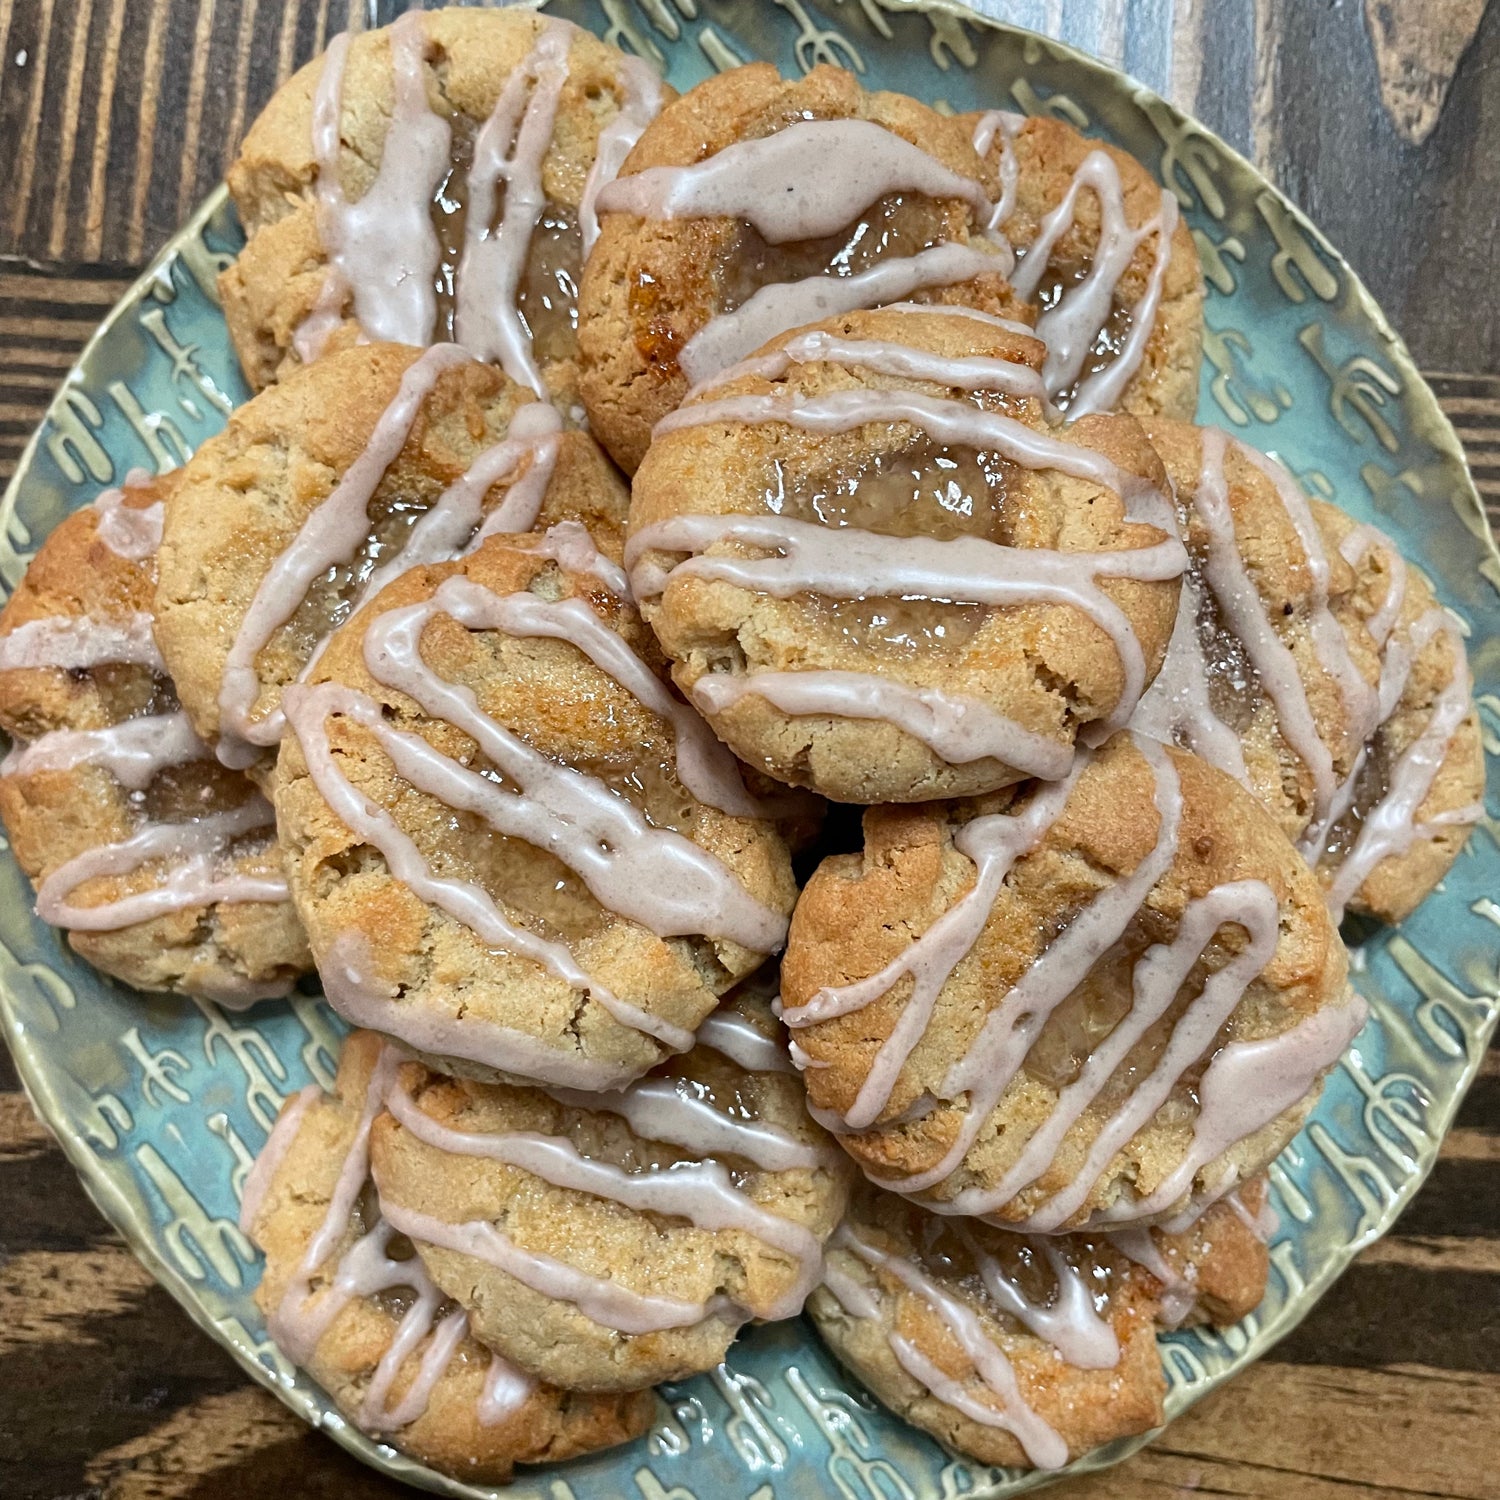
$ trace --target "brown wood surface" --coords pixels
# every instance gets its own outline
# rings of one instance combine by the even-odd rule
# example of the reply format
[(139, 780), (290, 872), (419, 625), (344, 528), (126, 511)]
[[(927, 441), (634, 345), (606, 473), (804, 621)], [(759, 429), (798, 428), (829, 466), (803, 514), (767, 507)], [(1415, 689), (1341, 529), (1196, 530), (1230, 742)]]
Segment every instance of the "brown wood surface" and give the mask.
[[(1500, 8), (1480, 0), (1170, 0), (1170, 92), (1268, 169), (1352, 259), (1407, 338), (1464, 441), (1492, 518), (1500, 520)], [(386, 0), (0, 0), (0, 142), (7, 176), (0, 197), (0, 483), (86, 337), (131, 277), (220, 174), (239, 135), (273, 88), (338, 29), (395, 8)], [(1201, 1494), (1272, 1500), (1349, 1500), (1358, 1496), (1500, 1498), (1500, 1051), (1491, 1053), (1427, 1184), (1389, 1237), (1367, 1251), (1295, 1335), (1119, 1470), (1057, 1487), (1058, 1500), (1166, 1500)], [(203, 1336), (109, 1231), (27, 1105), (0, 1051), (0, 1496), (7, 1500), (356, 1497), (402, 1493), (300, 1424)], [(1098, 0), (1097, 30), (1129, 64), (1138, 15), (1127, 0)], [(1054, 0), (1059, 17), (1085, 0)]]

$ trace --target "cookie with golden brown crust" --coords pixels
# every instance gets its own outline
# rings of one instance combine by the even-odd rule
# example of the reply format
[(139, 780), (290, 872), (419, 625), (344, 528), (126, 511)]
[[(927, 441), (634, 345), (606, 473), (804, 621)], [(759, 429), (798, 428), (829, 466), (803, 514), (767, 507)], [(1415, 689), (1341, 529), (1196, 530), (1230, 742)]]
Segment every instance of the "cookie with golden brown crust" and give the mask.
[(1484, 815), (1485, 778), (1484, 750), (1462, 631), (1438, 602), (1426, 577), (1403, 560), (1394, 542), (1374, 527), (1358, 525), (1335, 507), (1314, 502), (1320, 527), (1354, 568), (1356, 608), (1379, 639), (1381, 662), (1380, 721), (1366, 741), (1366, 753), (1347, 789), (1347, 809), (1328, 824), (1322, 847), (1308, 847), (1335, 909), (1346, 908), (1392, 922), (1404, 920), (1436, 886), (1464, 848), (1473, 825)]
[(1013, 279), (1019, 292), (1043, 306), (1037, 329), (1048, 343), (1047, 384), (1058, 405), (1072, 412), (1119, 409), (1143, 418), (1158, 415), (1189, 420), (1196, 409), (1202, 348), (1204, 286), (1196, 248), (1171, 191), (1161, 187), (1139, 161), (1114, 146), (1087, 138), (1065, 121), (1049, 115), (1027, 118), (993, 112), (963, 117), (989, 169), (1009, 186), (1000, 228), (1022, 259)]
[(822, 1244), (842, 1216), (851, 1168), (807, 1114), (803, 1095), (765, 998), (746, 993), (716, 1013), (696, 1048), (621, 1092), (597, 1094), (478, 1084), (407, 1068), (372, 1136), (373, 1167), (387, 1215), (409, 1232), (434, 1281), (466, 1308), (478, 1337), (535, 1376), (579, 1390), (628, 1390), (705, 1371), (717, 1364), (745, 1322), (795, 1317), (820, 1273)]
[(453, 1070), (598, 1088), (619, 1086), (687, 1045), (718, 997), (780, 946), (796, 893), (786, 841), (703, 723), (671, 693), (648, 631), (623, 595), (623, 578), (575, 526), (539, 536), (493, 538), (464, 561), (409, 570), (334, 634), (306, 684), (286, 690), (292, 731), (282, 745), (275, 797), (290, 878), (331, 1003), (356, 1024), (390, 1032)]
[(1397, 921), (1414, 909), (1448, 869), (1482, 810), (1485, 770), (1461, 634), (1437, 605), (1427, 581), (1405, 564), (1393, 540), (1322, 501), (1310, 500), (1282, 467), (1216, 430), (1156, 419), (1146, 425), (1185, 511), (1184, 535), (1192, 560), (1179, 623), (1165, 664), (1132, 721), (1143, 732), (1187, 745), (1248, 786), (1320, 871), (1334, 904)]
[[(673, 96), (648, 67), (565, 22), (524, 9), (441, 9), (335, 42), (279, 89), (249, 131), (227, 176), (248, 241), (220, 279), (226, 319), (248, 380), (261, 389), (323, 351), (349, 346), (360, 336), (419, 344), (455, 337), (529, 384), (531, 375), (565, 405), (576, 400), (575, 296), (587, 238), (593, 239), (593, 200), (664, 97)], [(515, 204), (497, 203), (493, 169), (508, 160)], [(319, 100), (328, 122), (320, 149)], [(483, 236), (478, 212), (491, 199)]]
[[(586, 265), (579, 296), (581, 388), (592, 429), (627, 473), (635, 470), (647, 450), (654, 424), (678, 405), (690, 387), (780, 332), (847, 308), (903, 300), (965, 303), (1014, 318), (1032, 316), (1005, 280), (1011, 257), (985, 233), (995, 187), (973, 148), (965, 125), (901, 94), (864, 91), (849, 72), (823, 64), (793, 82), (765, 63), (755, 63), (706, 80), (664, 110), (633, 149), (620, 180), (601, 197), (600, 238)], [(648, 174), (715, 161), (742, 173), (746, 145), (842, 121), (855, 122), (867, 135), (856, 145), (813, 146), (816, 168), (788, 167), (785, 187), (753, 194), (749, 212), (827, 197), (837, 187), (850, 215), (843, 224), (808, 215), (814, 234), (729, 213), (651, 208), (637, 199)], [(905, 181), (926, 181), (930, 191), (881, 191), (885, 178), (864, 189), (873, 143), (893, 139), (895, 151), (909, 153)], [(796, 284), (796, 298), (768, 289)]]
[(1100, 1444), (1159, 1425), (1166, 1383), (1156, 1343), (1156, 1279), (1101, 1236), (1024, 1239), (972, 1220), (948, 1219), (867, 1186), (856, 1191), (848, 1217), (828, 1245), (824, 1283), (808, 1302), (818, 1332), (846, 1367), (897, 1415), (956, 1450), (990, 1464), (1054, 1469)]
[(0, 768), (0, 808), (17, 860), (38, 887), (38, 910), (44, 919), (68, 930), (70, 946), (94, 966), (139, 989), (176, 991), (237, 1004), (284, 993), (312, 961), (287, 892), (270, 808), (243, 775), (220, 766), (188, 726), (152, 637), (152, 600), (162, 501), (178, 480), (133, 475), (124, 486), (60, 522), (43, 544), (0, 616), (0, 725), (16, 744)]
[(1079, 763), (1067, 781), (1027, 789), (1002, 813), (983, 800), (867, 811), (863, 852), (826, 858), (800, 897), (782, 967), (782, 1002), (816, 1115), (836, 1123), (840, 1141), (873, 1179), (928, 1203), (1041, 1232), (1158, 1222), (1262, 1169), (1302, 1123), (1326, 1071), (1364, 1020), (1364, 1005), (1346, 992), (1347, 958), (1315, 878), (1263, 808), (1231, 779), (1190, 755), (1122, 734)]
[(776, 341), (717, 387), (692, 399), (665, 422), (632, 486), (629, 556), (637, 598), (673, 663), (674, 678), (742, 759), (774, 776), (842, 801), (874, 803), (982, 793), (1030, 775), (1064, 775), (1080, 731), (1122, 721), (1159, 664), (1172, 628), (1183, 555), (1159, 462), (1133, 418), (1101, 414), (1055, 430), (1045, 418), (1038, 380), (1041, 345), (969, 312), (917, 309), (853, 313)]
[[(504, 1483), (517, 1463), (553, 1462), (625, 1442), (646, 1431), (655, 1405), (648, 1392), (587, 1396), (537, 1384), (476, 1340), (461, 1311), (432, 1286), (411, 1246), (379, 1219), (379, 1199), (367, 1183), (367, 1108), (384, 1045), (370, 1034), (354, 1033), (345, 1044), (333, 1094), (312, 1087), (289, 1101), (246, 1187), (243, 1227), (266, 1256), (256, 1296), (274, 1340), (325, 1389), (354, 1425), (441, 1471), (469, 1481)], [(361, 1290), (341, 1293), (335, 1282), (340, 1269), (362, 1264)], [(346, 1202), (338, 1191), (345, 1176), (355, 1191)], [(328, 1236), (320, 1259), (314, 1243), (326, 1228)], [(402, 1335), (409, 1337), (404, 1358), (396, 1347)]]
[[(1297, 841), (1323, 810), (1319, 803), (1350, 773), (1363, 744), (1365, 716), (1379, 673), (1379, 656), (1359, 610), (1355, 571), (1339, 553), (1337, 532), (1329, 525), (1332, 509), (1307, 502), (1289, 474), (1221, 431), (1157, 418), (1145, 427), (1171, 478), (1184, 518), (1183, 536), (1191, 557), (1181, 625), (1168, 660), (1133, 719), (1135, 727), (1162, 740), (1174, 739), (1243, 782), (1274, 815), (1289, 838)], [(1315, 741), (1313, 757), (1298, 753)]]
[[(1020, 1237), (974, 1220), (942, 1217), (867, 1185), (855, 1191), (848, 1215), (827, 1249), (824, 1283), (808, 1302), (812, 1321), (839, 1358), (890, 1410), (954, 1448), (987, 1463), (1050, 1468), (1102, 1444), (1161, 1424), (1166, 1382), (1155, 1338), (1157, 1323), (1238, 1322), (1264, 1295), (1268, 1257), (1256, 1232), (1226, 1203), (1214, 1204), (1189, 1231)], [(1246, 1199), (1259, 1205), (1264, 1180), (1246, 1186)]]
[(262, 777), (268, 772), (281, 728), (279, 692), (303, 670), (325, 636), (378, 582), (409, 561), (447, 558), (469, 544), (478, 525), (520, 532), (564, 520), (582, 522), (605, 550), (617, 556), (627, 496), (618, 476), (585, 433), (561, 430), (556, 413), (495, 368), (471, 359), (453, 344), (419, 350), (388, 344), (360, 346), (332, 354), (251, 400), (192, 458), (168, 502), (156, 598), (157, 638), (197, 732)]

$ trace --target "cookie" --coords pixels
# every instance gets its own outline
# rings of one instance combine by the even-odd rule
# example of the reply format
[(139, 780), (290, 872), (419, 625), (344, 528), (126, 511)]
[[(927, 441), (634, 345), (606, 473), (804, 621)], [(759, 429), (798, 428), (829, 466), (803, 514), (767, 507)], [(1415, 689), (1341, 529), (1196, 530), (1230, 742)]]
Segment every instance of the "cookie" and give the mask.
[(450, 339), (502, 367), (514, 381), (565, 406), (576, 401), (576, 290), (582, 262), (598, 232), (594, 203), (643, 129), (671, 93), (646, 63), (623, 54), (567, 22), (525, 9), (452, 9), (405, 15), (392, 26), (340, 37), (277, 91), (247, 135), (227, 180), (249, 239), (219, 280), (225, 317), (247, 378), (257, 390), (325, 352), (364, 340), (426, 345)]
[(1463, 850), (1474, 825), (1484, 817), (1485, 767), (1481, 729), (1461, 625), (1437, 600), (1427, 579), (1404, 561), (1395, 543), (1376, 527), (1356, 523), (1334, 507), (1315, 503), (1321, 527), (1356, 572), (1358, 605), (1381, 656), (1374, 729), (1323, 820), (1303, 834), (1302, 847), (1324, 881), (1333, 911), (1351, 910), (1394, 923), (1408, 916), (1437, 885)]
[(694, 1030), (728, 988), (781, 946), (796, 893), (788, 848), (766, 806), (747, 791), (737, 766), (691, 709), (671, 694), (649, 633), (624, 595), (624, 577), (573, 525), (537, 537), (493, 537), (465, 560), (410, 569), (335, 633), (306, 683), (285, 690), (290, 729), (276, 775), (276, 808), (293, 888), (331, 1004), (355, 1024), (387, 1032), (456, 1070), (595, 1088), (617, 1087), (692, 1043)]
[(623, 485), (595, 445), (580, 431), (563, 431), (557, 413), (494, 368), (474, 360), (455, 345), (442, 343), (424, 352), (395, 345), (365, 345), (330, 355), (238, 408), (223, 431), (200, 447), (168, 501), (156, 597), (157, 638), (195, 728), (225, 758), (265, 779), (284, 728), (280, 691), (306, 668), (330, 630), (403, 567), (451, 557), (483, 535), (570, 520), (584, 524), (605, 550), (617, 555), (627, 497)]
[(983, 800), (867, 811), (863, 852), (826, 858), (800, 896), (781, 970), (783, 1011), (815, 1110), (870, 1177), (943, 1212), (984, 1216), (1001, 1226), (1046, 1232), (1160, 1222), (1262, 1170), (1300, 1126), (1328, 1069), (1363, 1023), (1366, 1007), (1346, 989), (1347, 957), (1312, 873), (1257, 801), (1229, 777), (1190, 755), (1125, 733), (1081, 757), (1065, 781), (1026, 789), (1003, 810)]
[(539, 1384), (475, 1339), (464, 1312), (434, 1286), (409, 1243), (384, 1217), (368, 1173), (370, 1128), (399, 1061), (378, 1038), (355, 1032), (345, 1044), (333, 1093), (312, 1086), (289, 1100), (245, 1184), (240, 1227), (266, 1255), (256, 1298), (274, 1343), (323, 1387), (350, 1423), (442, 1472), (473, 1482), (506, 1482), (514, 1464), (557, 1461), (627, 1441), (647, 1431), (655, 1409), (649, 1392), (584, 1396)]
[(779, 339), (664, 420), (633, 485), (627, 557), (636, 596), (673, 664), (674, 678), (740, 758), (771, 775), (841, 801), (874, 803), (981, 794), (1024, 778), (1066, 775), (1079, 733), (1106, 734), (1125, 722), (1166, 651), (1185, 559), (1159, 461), (1133, 418), (1100, 414), (1058, 431), (1045, 418), (1040, 384), (1041, 344), (969, 311), (922, 308), (853, 313)]
[(284, 993), (311, 964), (306, 942), (288, 896), (270, 806), (241, 774), (221, 767), (193, 732), (153, 640), (152, 602), (163, 501), (178, 481), (136, 473), (51, 531), (0, 616), (0, 726), (16, 743), (0, 766), (0, 809), (17, 861), (37, 887), (37, 915), (68, 932), (70, 946), (89, 963), (137, 989), (185, 993), (237, 1006)]
[(410, 1236), (434, 1281), (466, 1308), (478, 1337), (535, 1377), (583, 1390), (627, 1390), (712, 1369), (746, 1321), (795, 1317), (820, 1273), (822, 1244), (842, 1215), (850, 1169), (806, 1112), (803, 1094), (765, 999), (746, 995), (709, 1020), (695, 1049), (620, 1092), (598, 1094), (481, 1084), (444, 1078), (414, 1066), (403, 1071), (372, 1134), (372, 1166), (388, 1218)]
[(1013, 264), (1007, 245), (988, 234), (997, 188), (975, 152), (965, 125), (901, 94), (864, 91), (850, 73), (823, 64), (792, 82), (764, 62), (710, 78), (664, 109), (633, 149), (618, 179), (599, 195), (600, 238), (585, 267), (579, 298), (580, 386), (592, 429), (627, 473), (639, 466), (657, 422), (678, 406), (690, 387), (711, 378), (782, 332), (844, 312), (910, 299), (965, 303), (1012, 318), (1032, 317), (1005, 279)]
[(1218, 430), (1159, 420), (1147, 427), (1184, 507), (1190, 565), (1168, 659), (1132, 719), (1139, 731), (1184, 745), (1242, 782), (1267, 806), (1324, 879), (1335, 912), (1349, 908), (1395, 920), (1409, 913), (1447, 871), (1483, 810), (1483, 758), (1461, 632), (1420, 576), (1406, 567), (1394, 542), (1375, 528), (1358, 525), (1331, 504), (1308, 499), (1285, 468)]
[[(1216, 1205), (1199, 1222), (1200, 1228), (1171, 1237), (1159, 1230), (1024, 1238), (976, 1221), (946, 1219), (867, 1185), (855, 1192), (848, 1215), (828, 1245), (823, 1284), (808, 1301), (812, 1322), (838, 1357), (893, 1412), (959, 1452), (989, 1464), (1054, 1469), (1100, 1445), (1161, 1424), (1166, 1381), (1155, 1338), (1165, 1295), (1185, 1285), (1193, 1313), (1233, 1322), (1259, 1300), (1265, 1285), (1265, 1248), (1229, 1208)], [(1226, 1289), (1253, 1300), (1239, 1312), (1227, 1301), (1201, 1300), (1199, 1289)], [(1251, 1266), (1258, 1251), (1259, 1289)]]
[(1188, 420), (1196, 410), (1202, 347), (1204, 286), (1196, 247), (1171, 190), (1160, 186), (1140, 162), (1116, 147), (1087, 138), (1067, 122), (1049, 115), (1026, 118), (999, 110), (964, 117), (976, 149), (1003, 186), (996, 222), (1020, 260), (1011, 280), (1018, 294), (1043, 308), (1035, 327), (1049, 348), (1044, 373), (1050, 397), (1071, 416), (1117, 409), (1142, 417), (1159, 415)]

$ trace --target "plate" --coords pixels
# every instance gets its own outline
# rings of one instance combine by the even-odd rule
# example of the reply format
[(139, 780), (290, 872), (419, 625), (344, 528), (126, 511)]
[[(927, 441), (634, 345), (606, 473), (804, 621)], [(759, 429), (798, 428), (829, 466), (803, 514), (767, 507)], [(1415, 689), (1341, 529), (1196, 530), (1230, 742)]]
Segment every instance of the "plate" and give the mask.
[[(451, 1482), (358, 1433), (270, 1345), (252, 1299), (259, 1259), (235, 1226), (238, 1192), (284, 1096), (311, 1081), (330, 1082), (342, 1027), (313, 992), (237, 1015), (209, 1003), (141, 996), (96, 975), (31, 915), (31, 889), (8, 854), (0, 855), (0, 1017), (27, 1090), (101, 1209), (166, 1288), (257, 1380), (363, 1460), (393, 1476), (448, 1495), (564, 1500), (608, 1494), (643, 1500), (789, 1500), (836, 1494), (846, 1500), (944, 1500), (1016, 1494), (1054, 1479), (960, 1461), (875, 1405), (800, 1321), (750, 1332), (712, 1374), (664, 1390), (658, 1426), (633, 1446), (523, 1475), (504, 1492)], [(560, 0), (549, 8), (658, 63), (679, 89), (741, 62), (764, 57), (789, 74), (826, 61), (956, 110), (998, 106), (1054, 114), (1132, 151), (1173, 189), (1196, 238), (1210, 288), (1199, 420), (1224, 425), (1289, 464), (1308, 489), (1391, 531), (1467, 628), (1488, 752), (1500, 751), (1500, 560), (1454, 434), (1378, 306), (1317, 230), (1240, 156), (1151, 92), (1071, 49), (945, 3), (893, 0)], [(1489, 1040), (1500, 1005), (1500, 833), (1487, 817), (1442, 887), (1399, 929), (1352, 930), (1356, 980), (1373, 1017), (1333, 1075), (1308, 1125), (1273, 1167), (1272, 1201), (1280, 1219), (1264, 1305), (1236, 1328), (1162, 1337), (1174, 1417), (1288, 1332), (1361, 1248), (1385, 1231), (1422, 1181)], [(0, 506), (0, 580), (10, 589), (49, 528), (131, 467), (178, 465), (246, 398), (213, 285), (243, 240), (222, 188), (204, 204), (102, 324), (49, 410)], [(1094, 1471), (1129, 1455), (1149, 1437), (1098, 1449), (1066, 1472)]]

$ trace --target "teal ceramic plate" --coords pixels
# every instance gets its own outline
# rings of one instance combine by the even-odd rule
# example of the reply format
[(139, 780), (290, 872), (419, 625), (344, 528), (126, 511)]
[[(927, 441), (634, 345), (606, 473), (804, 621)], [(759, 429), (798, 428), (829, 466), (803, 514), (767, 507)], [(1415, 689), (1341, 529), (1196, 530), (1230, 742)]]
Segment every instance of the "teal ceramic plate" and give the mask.
[[(1309, 489), (1392, 531), (1468, 627), (1488, 750), (1500, 746), (1500, 562), (1454, 435), (1376, 304), (1318, 232), (1241, 158), (1163, 101), (1107, 68), (1033, 35), (988, 24), (956, 6), (873, 0), (563, 0), (554, 9), (661, 65), (679, 89), (742, 61), (764, 57), (789, 74), (826, 61), (958, 110), (997, 105), (1059, 115), (1134, 152), (1174, 189), (1195, 235), (1211, 287), (1200, 419), (1228, 426), (1289, 463)], [(239, 1188), (285, 1094), (331, 1075), (341, 1027), (313, 995), (231, 1016), (211, 1004), (142, 997), (98, 977), (32, 917), (28, 884), (8, 857), (0, 861), (0, 1014), (27, 1088), (102, 1210), (171, 1293), (248, 1371), (359, 1457), (392, 1475), (452, 1495), (492, 1494), (447, 1481), (358, 1434), (270, 1346), (252, 1299), (258, 1258), (234, 1226)], [(1356, 932), (1356, 979), (1373, 1018), (1332, 1078), (1314, 1117), (1272, 1171), (1279, 1220), (1269, 1295), (1255, 1315), (1226, 1333), (1188, 1332), (1162, 1338), (1174, 1416), (1288, 1332), (1359, 1250), (1387, 1228), (1424, 1177), (1496, 1023), (1500, 845), (1488, 819), (1446, 882), (1401, 929)], [(1043, 1480), (962, 1462), (875, 1406), (799, 1322), (751, 1332), (713, 1374), (665, 1391), (659, 1426), (634, 1446), (518, 1478), (515, 1500), (563, 1500), (608, 1495), (654, 1500), (772, 1500), (837, 1494), (847, 1500), (942, 1500), (1015, 1494)], [(38, 538), (131, 466), (175, 466), (246, 396), (213, 289), (242, 239), (221, 191), (187, 224), (101, 327), (50, 409), (3, 501), (0, 577), (13, 586)], [(1140, 1439), (1113, 1444), (1073, 1466), (1073, 1472), (1107, 1466), (1140, 1446)]]

